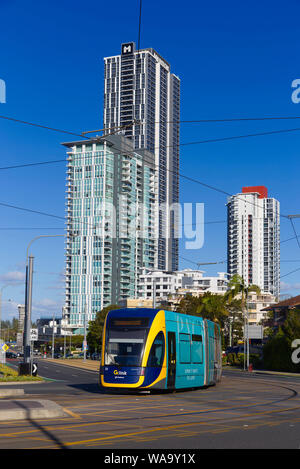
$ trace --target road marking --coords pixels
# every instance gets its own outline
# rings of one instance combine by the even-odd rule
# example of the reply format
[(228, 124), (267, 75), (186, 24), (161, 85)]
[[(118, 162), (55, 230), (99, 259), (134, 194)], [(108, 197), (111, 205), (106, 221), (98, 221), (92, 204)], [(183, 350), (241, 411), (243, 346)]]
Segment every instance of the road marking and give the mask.
[[(140, 437), (130, 438), (130, 436), (134, 435), (148, 432), (148, 430), (146, 430), (142, 432), (137, 432), (133, 434), (123, 434), (110, 437), (100, 438), (91, 440), (85, 440), (81, 442), (71, 442), (67, 443), (68, 447), (74, 444), (81, 444), (86, 442), (91, 444), (86, 444), (86, 446), (95, 446), (95, 441), (99, 446), (106, 445), (112, 445), (114, 441), (108, 441), (108, 438), (113, 439), (126, 436), (130, 439), (136, 441), (140, 441), (142, 438), (144, 441), (152, 439), (151, 437)], [(204, 422), (196, 422), (191, 424), (177, 425), (176, 427), (188, 426), (193, 425), (199, 424), (204, 425), (221, 425), (214, 422), (210, 423)], [(75, 425), (63, 427), (56, 427), (61, 430), (67, 428), (94, 425), (100, 422), (97, 422), (96, 423)], [(242, 425), (235, 425), (226, 429), (222, 428), (223, 433), (242, 428)], [(203, 434), (212, 433), (215, 431), (210, 429), (206, 429), (204, 430), (196, 430), (196, 434)], [(260, 422), (248, 427), (253, 428), (264, 426), (268, 426), (268, 422)], [(153, 431), (157, 431), (167, 429), (175, 426), (170, 426), (170, 427), (150, 429), (149, 432)], [(281, 421), (281, 423), (289, 422), (291, 421), (295, 422), (299, 422), (300, 418), (285, 421)], [(164, 438), (170, 435), (168, 434), (166, 435), (159, 435), (159, 438)], [(236, 420), (242, 419), (245, 416), (242, 416), (235, 419)], [(46, 446), (43, 448), (53, 448), (53, 446)], [(48, 427), (52, 432), (55, 428)], [(283, 412), (281, 411), (271, 411), (274, 412)], [(105, 424), (107, 422), (101, 422), (101, 423)], [(32, 450), (36, 448), (31, 447)], [(153, 439), (157, 439), (154, 437)], [(98, 440), (104, 441), (102, 442)]]
[[(137, 435), (141, 435), (147, 433), (151, 433), (160, 431), (163, 432), (168, 430), (172, 430), (178, 428), (188, 427), (198, 425), (206, 425), (208, 422), (194, 422), (190, 423), (176, 425), (172, 425), (163, 427), (157, 427), (153, 429), (148, 429), (141, 431), (137, 432), (133, 432), (125, 434), (121, 434), (103, 437), (85, 440), (64, 443), (65, 446), (74, 446), (82, 444), (90, 443), (98, 441), (111, 440), (120, 438), (124, 438), (133, 437)], [(247, 414), (239, 417), (234, 418), (231, 420), (240, 420), (244, 418), (275, 413), (280, 413), (285, 412), (288, 410), (292, 410), (299, 409), (300, 407), (296, 408), (291, 408), (283, 410), (277, 410), (260, 412), (251, 414)], [(224, 431), (230, 431), (232, 427), (229, 427), (228, 430), (221, 430)], [(266, 423), (263, 424), (266, 425)]]
[(78, 419), (82, 419), (82, 417), (78, 414), (75, 413), (70, 410), (63, 407), (63, 411), (67, 413), (69, 415), (73, 417)]

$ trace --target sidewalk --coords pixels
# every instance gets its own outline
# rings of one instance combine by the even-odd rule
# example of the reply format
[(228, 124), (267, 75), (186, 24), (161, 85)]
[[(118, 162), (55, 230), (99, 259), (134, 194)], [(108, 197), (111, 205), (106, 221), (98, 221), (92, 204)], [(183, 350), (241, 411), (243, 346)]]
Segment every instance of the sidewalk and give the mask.
[(68, 366), (78, 367), (84, 369), (98, 372), (100, 367), (100, 361), (96, 360), (86, 359), (86, 361), (84, 361), (84, 359), (75, 358), (69, 359), (54, 359), (50, 358), (42, 359), (41, 357), (40, 361), (49, 362), (51, 362)]
[[(63, 408), (54, 402), (49, 400), (29, 398), (27, 399), (19, 399), (24, 396), (24, 389), (17, 388), (16, 385), (37, 384), (41, 384), (44, 382), (35, 381), (25, 382), (27, 381), (18, 382), (13, 382), (1, 383), (0, 390), (0, 421), (15, 420), (21, 420), (42, 419), (68, 417), (68, 415)], [(84, 369), (99, 372), (100, 362), (98, 361), (78, 359), (52, 359), (48, 358), (40, 360), (57, 363), (66, 366), (78, 367)]]
[(281, 376), (286, 376), (300, 378), (300, 374), (299, 373), (285, 372), (274, 371), (262, 370), (253, 369), (251, 372), (247, 370), (244, 371), (242, 368), (231, 366), (224, 366), (223, 364), (223, 369), (225, 370), (227, 369), (232, 371), (233, 370), (237, 371), (238, 372), (245, 372), (251, 374), (251, 373), (256, 374), (265, 374)]
[(63, 408), (54, 402), (49, 400), (32, 399), (24, 400), (13, 399), (13, 400), (0, 399), (0, 421), (13, 420), (20, 420), (43, 419), (63, 417), (67, 417), (68, 415), (63, 409)]

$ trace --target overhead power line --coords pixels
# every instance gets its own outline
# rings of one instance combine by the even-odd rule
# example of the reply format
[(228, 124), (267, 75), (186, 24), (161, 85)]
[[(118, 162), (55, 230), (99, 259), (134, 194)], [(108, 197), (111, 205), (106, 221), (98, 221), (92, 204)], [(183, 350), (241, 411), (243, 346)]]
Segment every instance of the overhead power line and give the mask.
[[(291, 120), (295, 120), (300, 119), (300, 116), (266, 116), (264, 117), (250, 117), (228, 118), (208, 119), (204, 119), (182, 120), (177, 120), (169, 121), (165, 120), (155, 121), (150, 121), (156, 124), (163, 123), (161, 122), (168, 123), (178, 124), (187, 123), (216, 123), (223, 122), (221, 123), (228, 122), (241, 122), (258, 121)], [(149, 119), (144, 121), (149, 122)]]
[[(177, 171), (166, 168), (165, 170), (187, 180), (198, 184), (202, 186), (215, 191), (221, 193), (230, 197), (234, 196), (234, 194), (228, 192), (224, 190), (185, 175)], [(54, 160), (46, 161), (31, 163), (26, 163), (19, 165), (13, 165), (5, 167), (0, 167), (0, 170), (5, 170), (36, 166), (39, 165), (44, 165), (64, 162), (64, 163), (68, 162), (64, 159), (59, 160)], [(236, 196), (236, 199), (240, 199), (247, 203), (248, 203), (254, 206), (260, 207), (255, 203), (246, 199), (242, 199)], [(133, 149), (130, 153), (130, 151), (126, 151), (116, 148), (118, 150), (123, 154), (135, 153)], [(288, 218), (287, 215), (280, 214), (280, 217)], [(159, 171), (159, 164), (155, 165)], [(82, 158), (81, 156), (77, 158)], [(92, 140), (94, 139), (89, 139)]]
[[(270, 135), (277, 134), (291, 132), (300, 131), (300, 128), (294, 128), (290, 129), (282, 129), (278, 130), (261, 132), (257, 133), (241, 135), (225, 137), (211, 139), (201, 140), (202, 141), (189, 142), (180, 144), (180, 146), (193, 145), (218, 142), (226, 141), (238, 139)], [(173, 146), (175, 145), (170, 145)]]
[[(236, 118), (214, 119), (183, 120), (173, 121), (155, 121), (154, 123), (192, 123), (237, 122), (262, 121), (287, 120), (300, 119), (300, 116), (276, 116), (272, 117), (254, 117)], [(8, 116), (0, 115), (0, 119), (6, 120), (26, 125), (32, 126), (70, 135), (77, 136), (81, 138), (90, 138), (85, 135), (91, 132), (85, 132), (79, 133), (49, 126)], [(189, 145), (203, 143), (208, 143), (218, 141), (230, 140), (236, 138), (246, 138), (256, 136), (273, 134), (287, 132), (299, 131), (300, 128), (294, 128), (292, 129), (281, 129), (273, 131), (234, 136), (213, 139), (203, 140), (199, 142), (190, 142), (179, 145)], [(143, 125), (142, 121), (133, 120), (132, 123), (121, 127), (127, 127), (135, 125)], [(108, 130), (110, 129), (100, 129), (96, 131), (101, 131)], [(104, 136), (99, 136), (100, 139), (106, 136)], [(168, 147), (174, 146), (173, 144)]]
[(298, 236), (296, 232), (295, 226), (293, 220), (293, 218), (300, 218), (300, 215), (289, 215), (286, 217), (290, 220), (292, 227), (294, 233), (297, 241), (298, 246), (300, 249), (300, 244)]
[[(189, 142), (181, 144), (171, 145), (168, 147), (199, 144), (223, 141), (257, 136), (262, 135), (268, 135), (288, 132), (299, 131), (300, 127), (295, 129), (284, 129), (273, 131), (269, 131), (261, 133), (243, 135), (227, 137), (215, 139), (204, 140), (196, 142)], [(50, 130), (61, 132), (86, 138), (92, 141), (95, 141), (95, 137), (88, 137), (85, 135), (75, 133), (34, 123), (4, 116), (0, 116), (0, 118), (11, 120), (19, 123), (31, 125)], [(182, 174), (178, 171), (174, 171), (166, 168), (167, 171), (192, 182), (199, 184), (202, 186), (231, 197), (234, 195), (217, 187), (216, 187)], [(61, 162), (65, 162), (65, 160), (52, 160), (54, 161), (30, 163), (0, 168), (2, 170), (39, 165), (43, 165)], [(259, 207), (256, 203), (243, 198), (243, 201)], [(276, 119), (273, 117), (271, 118), (256, 118), (265, 120), (270, 119)], [(281, 217), (288, 218), (286, 215), (280, 214)], [(124, 150), (119, 149), (120, 153), (124, 153)], [(10, 206), (7, 204), (1, 204), (4, 206)], [(135, 153), (133, 151), (125, 153)], [(299, 241), (297, 237), (297, 241), (300, 247)], [(247, 118), (250, 119), (254, 120), (254, 118)], [(98, 138), (101, 142), (101, 137)], [(299, 118), (296, 116), (292, 118)], [(238, 199), (240, 197), (234, 196)], [(159, 165), (155, 165), (159, 168)], [(47, 216), (52, 216), (48, 214)]]
[(61, 133), (69, 134), (70, 135), (77, 136), (82, 138), (83, 137), (81, 134), (73, 132), (55, 128), (36, 123), (31, 122), (22, 120), (7, 116), (0, 115), (0, 118), (6, 120), (27, 125), (45, 129)]
[(300, 271), (300, 268), (298, 268), (294, 270), (286, 274), (285, 274), (279, 278), (281, 279), (287, 276), (292, 274), (293, 273)]
[(45, 165), (58, 163), (65, 162), (66, 164), (66, 159), (60, 159), (58, 160), (40, 161), (41, 162), (27, 163), (21, 164), (8, 166), (2, 167), (0, 167), (0, 170), (5, 170), (16, 169), (20, 168), (36, 166), (41, 165)]
[[(299, 127), (294, 129), (284, 129), (253, 134), (225, 137), (221, 138), (204, 140), (196, 142), (189, 142), (167, 146), (167, 147), (192, 145), (224, 141), (229, 140), (252, 137), (256, 136), (276, 134), (286, 132), (300, 131)], [(24, 124), (35, 126), (49, 130), (66, 133), (72, 135), (80, 136), (82, 138), (84, 137), (90, 140), (94, 140), (98, 137), (88, 137), (85, 135), (63, 130), (43, 125), (17, 119), (6, 116), (0, 116), (0, 118), (5, 119)], [(190, 177), (184, 175), (178, 171), (174, 171), (169, 169), (165, 170), (185, 179), (221, 193), (228, 196), (233, 196), (233, 194), (228, 193), (228, 192)], [(54, 163), (63, 162), (66, 160), (53, 160), (53, 161), (30, 163), (19, 165), (9, 166), (0, 168), (0, 170), (15, 169), (30, 166), (51, 164)], [(249, 120), (288, 119), (295, 119), (300, 117), (296, 116), (292, 117), (274, 117), (252, 118), (236, 118), (235, 121), (240, 119), (244, 120), (248, 119)], [(254, 203), (245, 199), (246, 202), (255, 205)], [(279, 216), (287, 218), (284, 214)], [(123, 153), (124, 153), (124, 150), (118, 149)], [(98, 139), (105, 138), (105, 136), (103, 136)], [(133, 121), (132, 125), (137, 121)], [(161, 148), (157, 147), (153, 150)], [(159, 164), (155, 166), (159, 168)]]

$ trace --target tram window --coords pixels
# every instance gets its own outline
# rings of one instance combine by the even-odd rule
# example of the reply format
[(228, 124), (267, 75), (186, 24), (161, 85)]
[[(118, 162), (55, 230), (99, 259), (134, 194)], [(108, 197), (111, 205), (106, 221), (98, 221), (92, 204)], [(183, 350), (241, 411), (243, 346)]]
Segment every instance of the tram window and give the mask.
[(192, 341), (195, 342), (202, 342), (202, 335), (198, 335), (194, 334), (192, 336)]
[(147, 364), (148, 367), (161, 367), (163, 364), (164, 357), (165, 343), (164, 336), (162, 332), (159, 332), (154, 341), (151, 348)]
[(105, 358), (105, 365), (134, 366), (141, 366), (142, 355), (145, 339), (146, 329), (140, 328), (130, 328), (126, 329), (116, 328), (110, 328), (108, 332), (107, 343)]
[(180, 352), (180, 363), (191, 363), (191, 352), (190, 335), (188, 334), (181, 333), (180, 335), (179, 333), (180, 344), (180, 348), (179, 346)]
[(202, 336), (200, 335), (192, 335), (192, 363), (203, 363), (203, 353), (202, 340)]

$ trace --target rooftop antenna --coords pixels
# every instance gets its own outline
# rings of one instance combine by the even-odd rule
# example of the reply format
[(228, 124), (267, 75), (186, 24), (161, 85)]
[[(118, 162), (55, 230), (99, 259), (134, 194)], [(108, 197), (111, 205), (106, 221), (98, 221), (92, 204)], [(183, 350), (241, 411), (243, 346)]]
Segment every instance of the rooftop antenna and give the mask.
[(140, 4), (139, 19), (139, 23), (138, 40), (138, 52), (140, 49), (140, 44), (141, 28), (141, 24), (142, 8), (142, 0), (140, 0)]

